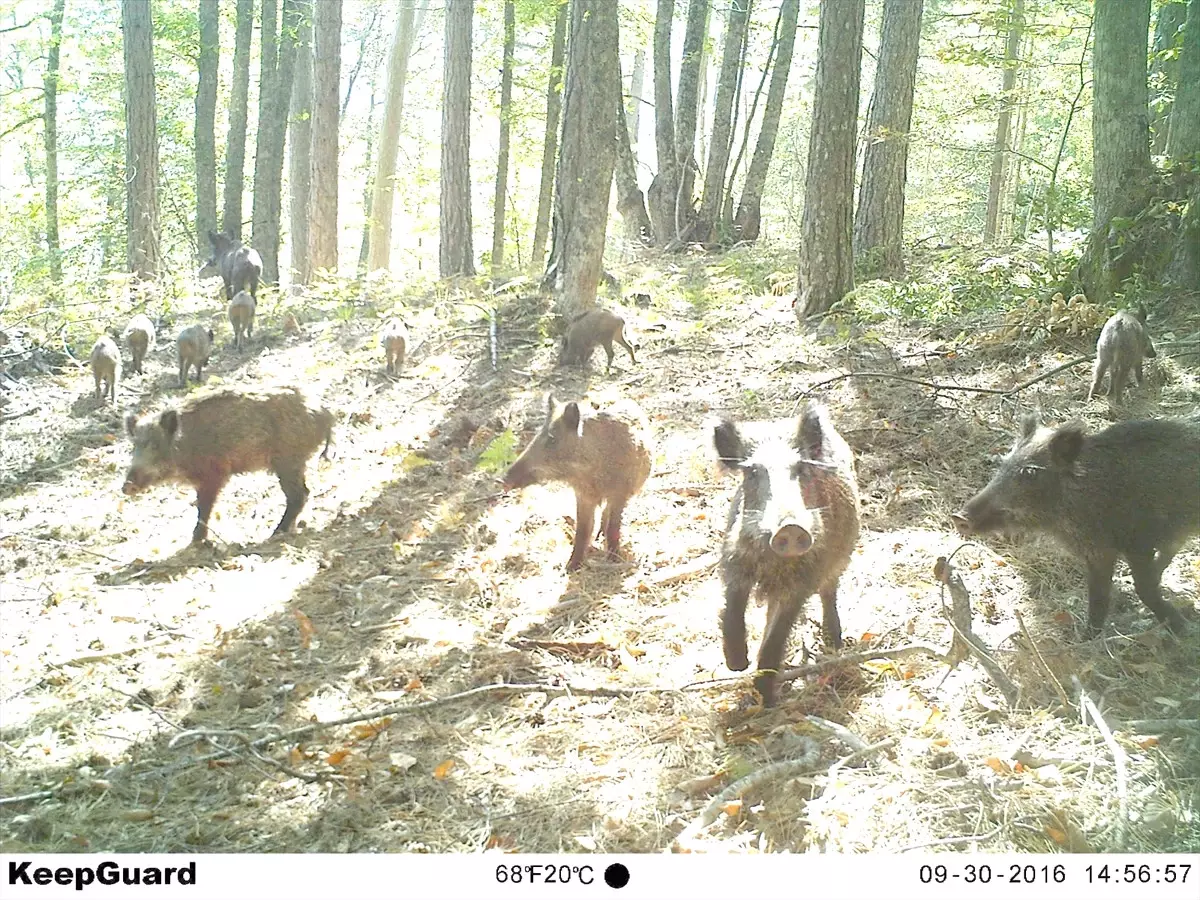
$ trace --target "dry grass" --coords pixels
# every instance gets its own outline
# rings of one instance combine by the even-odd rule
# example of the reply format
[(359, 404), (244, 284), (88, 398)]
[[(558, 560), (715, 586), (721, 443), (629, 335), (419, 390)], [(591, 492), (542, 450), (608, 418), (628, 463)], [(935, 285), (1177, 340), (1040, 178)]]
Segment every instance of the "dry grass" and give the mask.
[[(0, 456), (1, 794), (37, 798), (0, 805), (0, 849), (144, 851), (653, 851), (666, 849), (720, 789), (770, 764), (815, 752), (819, 761), (730, 801), (691, 847), (749, 852), (894, 850), (916, 846), (995, 851), (1113, 850), (1196, 851), (1200, 842), (1200, 643), (1169, 638), (1136, 599), (1123, 569), (1107, 639), (1082, 644), (1082, 574), (1053, 549), (1035, 544), (967, 546), (954, 559), (974, 602), (975, 629), (1022, 692), (1011, 710), (974, 660), (948, 670), (932, 658), (841, 665), (794, 683), (777, 710), (745, 710), (748, 682), (724, 670), (717, 623), (722, 588), (713, 568), (675, 572), (716, 549), (734, 482), (715, 477), (704, 424), (713, 413), (790, 415), (800, 391), (851, 368), (896, 371), (924, 380), (991, 387), (1020, 384), (1068, 356), (947, 354), (938, 339), (895, 325), (850, 343), (798, 334), (786, 298), (766, 292), (729, 306), (698, 306), (668, 292), (631, 321), (666, 326), (640, 332), (643, 364), (582, 373), (553, 369), (550, 342), (536, 340), (536, 303), (512, 300), (501, 319), (507, 350), (494, 373), (483, 341), (441, 339), (460, 325), (430, 308), (413, 337), (425, 341), (395, 384), (384, 379), (382, 355), (365, 323), (318, 322), (289, 337), (266, 315), (249, 350), (237, 356), (221, 332), (208, 386), (266, 382), (308, 384), (341, 412), (337, 460), (309, 467), (313, 494), (297, 536), (267, 542), (283, 499), (269, 475), (236, 478), (217, 503), (211, 549), (189, 548), (192, 495), (169, 486), (123, 501), (117, 489), (130, 452), (116, 411), (93, 406), (88, 373), (27, 382), (43, 411), (8, 424)], [(822, 392), (858, 456), (865, 530), (840, 592), (848, 652), (920, 642), (949, 647), (933, 562), (957, 547), (946, 516), (989, 477), (992, 453), (1007, 449), (1014, 409), (1037, 404), (1051, 421), (1079, 414), (1099, 428), (1115, 415), (1101, 399), (1087, 406), (1083, 365), (1010, 398), (935, 391), (909, 383), (843, 379)], [(506, 496), (476, 462), (494, 434), (538, 425), (546, 388), (564, 396), (631, 397), (644, 405), (659, 435), (654, 474), (626, 513), (627, 566), (593, 562), (567, 578), (573, 506), (567, 490), (537, 487)], [(1015, 622), (1019, 611), (1048, 667), (1071, 695), (1074, 675), (1101, 706), (1125, 757), (1127, 822), (1120, 823), (1113, 750), (1076, 709), (1066, 711)], [(1197, 406), (1197, 374), (1162, 358), (1155, 377), (1120, 414), (1170, 414)], [(145, 408), (177, 394), (170, 351), (162, 349), (121, 390)], [(1200, 554), (1194, 541), (1163, 576), (1166, 595), (1195, 620)], [(499, 681), (543, 685), (505, 695), (484, 694), (379, 717), (377, 710), (429, 701)], [(853, 748), (808, 717), (839, 723), (865, 745), (894, 742), (830, 772)], [(269, 742), (258, 739), (347, 716), (362, 720)], [(817, 623), (808, 618), (796, 629), (795, 646), (817, 644)], [(752, 642), (761, 634), (762, 610), (751, 610)]]

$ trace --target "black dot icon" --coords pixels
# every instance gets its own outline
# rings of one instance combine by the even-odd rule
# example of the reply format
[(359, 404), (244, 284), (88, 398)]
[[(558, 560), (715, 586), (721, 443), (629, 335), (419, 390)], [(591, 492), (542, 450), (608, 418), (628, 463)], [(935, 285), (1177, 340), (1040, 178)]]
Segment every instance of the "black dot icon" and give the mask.
[(604, 879), (607, 885), (612, 888), (617, 889), (623, 888), (628, 884), (630, 877), (628, 868), (624, 865), (619, 863), (615, 863), (606, 868), (604, 874)]

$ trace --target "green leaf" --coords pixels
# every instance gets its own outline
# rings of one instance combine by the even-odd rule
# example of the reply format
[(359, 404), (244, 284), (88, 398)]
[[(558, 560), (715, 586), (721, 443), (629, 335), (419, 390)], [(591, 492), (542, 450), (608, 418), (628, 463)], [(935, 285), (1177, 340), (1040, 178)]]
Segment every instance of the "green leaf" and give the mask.
[(510, 428), (496, 436), (488, 445), (480, 456), (476, 468), (485, 472), (498, 473), (507, 468), (517, 459), (516, 447), (516, 437)]

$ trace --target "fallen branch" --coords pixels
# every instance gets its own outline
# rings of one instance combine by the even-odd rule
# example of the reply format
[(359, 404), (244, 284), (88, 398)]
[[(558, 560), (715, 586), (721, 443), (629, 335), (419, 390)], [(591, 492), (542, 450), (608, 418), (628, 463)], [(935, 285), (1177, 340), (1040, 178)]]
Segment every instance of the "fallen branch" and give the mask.
[(42, 407), (39, 406), (30, 408), (18, 413), (15, 413), (0, 417), (0, 423), (6, 423), (30, 415), (34, 414), (40, 411)]
[(0, 536), (0, 540), (14, 538), (39, 543), (49, 544), (72, 547), (86, 554), (114, 563), (121, 564), (121, 561), (114, 558), (89, 549), (76, 542), (58, 539), (44, 538), (18, 533), (7, 533)]
[(997, 835), (1002, 831), (1004, 826), (1000, 825), (988, 833), (980, 835), (971, 835), (937, 839), (904, 846), (895, 852), (902, 853), (932, 847), (986, 841)]
[(840, 654), (813, 664), (781, 670), (777, 678), (778, 682), (788, 682), (804, 676), (818, 674), (843, 664), (856, 664), (877, 659), (903, 659), (918, 655), (931, 657), (940, 662), (946, 662), (946, 654), (933, 646), (922, 644), (909, 644), (902, 647), (870, 650), (856, 653)]
[[(1009, 706), (1014, 708), (1019, 698), (1019, 690), (988, 651), (981, 639), (974, 635), (971, 625), (969, 594), (951, 565), (950, 558), (939, 557), (935, 564), (934, 575), (951, 593), (952, 605), (951, 615), (948, 620), (955, 633), (956, 639), (952, 647), (951, 659), (954, 652), (953, 648), (960, 639), (968, 652), (977, 659), (981, 666), (1004, 696)], [(961, 546), (953, 552), (958, 552)]]
[(120, 656), (135, 653), (171, 641), (173, 636), (167, 635), (141, 644), (128, 646), (123, 648), (91, 654), (57, 662), (46, 663), (50, 668), (61, 668), (95, 662), (116, 656)]
[(1084, 689), (1077, 675), (1072, 675), (1073, 686), (1079, 696), (1080, 701), (1081, 721), (1086, 725), (1089, 716), (1100, 732), (1113, 758), (1116, 773), (1118, 804), (1118, 819), (1116, 833), (1116, 850), (1124, 849), (1126, 842), (1126, 833), (1128, 821), (1128, 800), (1126, 776), (1126, 754), (1117, 742), (1099, 710)]
[(796, 396), (796, 399), (802, 399), (810, 395), (819, 388), (850, 378), (869, 378), (891, 380), (928, 387), (936, 390), (965, 392), (1003, 396), (1010, 396), (1049, 378), (1062, 371), (1073, 367), (1083, 362), (1089, 362), (1094, 358), (1094, 354), (1075, 359), (1014, 387), (1005, 389), (975, 387), (962, 385), (944, 384), (890, 373), (874, 372), (854, 372), (846, 373), (818, 382)]
[(1069, 709), (1071, 705), (1064, 688), (1059, 680), (1050, 669), (1036, 644), (1027, 629), (1020, 612), (1016, 610), (1015, 615), (1020, 629), (1026, 640), (1040, 669), (1056, 690), (1059, 696), (1063, 709)]
[(650, 579), (650, 583), (656, 586), (667, 586), (675, 584), (705, 573), (717, 565), (720, 560), (720, 553), (709, 553), (685, 563), (662, 570)]

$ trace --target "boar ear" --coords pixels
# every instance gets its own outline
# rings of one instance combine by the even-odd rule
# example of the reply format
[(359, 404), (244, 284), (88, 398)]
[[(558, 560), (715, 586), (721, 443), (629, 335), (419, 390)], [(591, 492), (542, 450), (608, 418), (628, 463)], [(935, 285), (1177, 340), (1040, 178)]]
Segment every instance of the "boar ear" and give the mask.
[(742, 436), (734, 422), (729, 420), (722, 420), (713, 428), (713, 440), (720, 464), (729, 469), (736, 469), (744, 462), (748, 455), (747, 449)]
[(160, 415), (159, 424), (168, 438), (171, 439), (174, 437), (178, 427), (178, 414), (176, 410), (172, 409), (167, 409)]
[(546, 411), (547, 421), (553, 420), (558, 404), (552, 392), (548, 392), (546, 396)]
[(1057, 429), (1049, 440), (1048, 445), (1051, 457), (1055, 464), (1066, 467), (1074, 463), (1082, 449), (1084, 438), (1084, 426), (1082, 422), (1073, 421)]
[(134, 436), (137, 424), (137, 417), (135, 413), (129, 412), (124, 419), (126, 430), (130, 437)]
[(1136, 318), (1145, 326), (1147, 319), (1147, 313), (1143, 303), (1139, 301), (1135, 313)]
[(563, 408), (561, 417), (563, 422), (567, 429), (578, 432), (580, 428), (580, 410), (577, 402), (571, 401), (566, 404)]
[(1040, 418), (1038, 413), (1036, 411), (1027, 413), (1021, 417), (1018, 435), (1018, 445), (1026, 442), (1031, 439), (1036, 432), (1040, 424)]
[(828, 419), (828, 411), (824, 404), (815, 401), (809, 403), (800, 417), (796, 437), (795, 446), (802, 454), (811, 459), (821, 459), (824, 444), (825, 430)]

